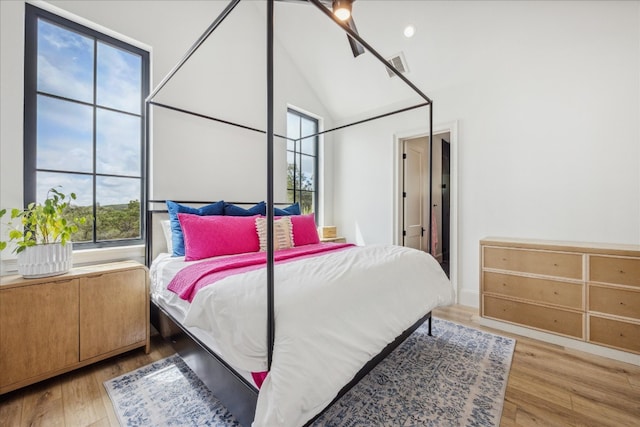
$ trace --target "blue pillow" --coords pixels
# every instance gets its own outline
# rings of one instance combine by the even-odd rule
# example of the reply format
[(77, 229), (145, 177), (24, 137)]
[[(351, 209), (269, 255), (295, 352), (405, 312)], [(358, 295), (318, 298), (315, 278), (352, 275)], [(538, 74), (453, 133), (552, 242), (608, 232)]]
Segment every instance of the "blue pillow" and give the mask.
[(274, 215), (279, 216), (301, 215), (300, 207), (298, 202), (295, 203), (287, 207), (281, 209), (279, 208), (275, 208), (274, 206)]
[(173, 256), (185, 256), (184, 238), (182, 229), (179, 222), (178, 215), (180, 213), (193, 214), (202, 216), (217, 215), (223, 215), (225, 203), (224, 201), (219, 201), (199, 208), (195, 208), (187, 206), (168, 200), (166, 202), (169, 214), (172, 234)]
[(224, 203), (224, 215), (235, 216), (245, 216), (262, 215), (266, 215), (266, 203), (263, 201), (252, 207), (247, 209), (228, 203)]

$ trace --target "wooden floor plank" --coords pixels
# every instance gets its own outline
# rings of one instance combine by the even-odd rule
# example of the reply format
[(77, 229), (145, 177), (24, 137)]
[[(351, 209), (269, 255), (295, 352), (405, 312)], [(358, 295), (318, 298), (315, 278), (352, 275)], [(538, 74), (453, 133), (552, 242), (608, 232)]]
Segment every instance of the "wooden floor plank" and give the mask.
[(598, 378), (601, 373), (597, 370), (585, 368), (581, 371), (584, 375), (578, 375), (574, 372), (566, 375), (562, 375), (562, 369), (544, 367), (529, 363), (517, 363), (512, 366), (511, 376), (522, 376), (529, 377), (533, 381), (549, 384), (552, 388), (563, 390), (571, 396), (577, 396), (588, 400), (601, 402), (624, 412), (635, 412), (640, 401), (640, 393), (628, 384), (618, 382), (604, 383)]
[(83, 369), (66, 374), (62, 382), (63, 401), (64, 413), (67, 425), (72, 426), (87, 426), (107, 416), (97, 384), (93, 376), (91, 367), (85, 367)]
[(91, 377), (98, 391), (100, 404), (96, 400), (95, 405), (102, 407), (102, 413), (107, 415), (94, 423), (90, 424), (91, 426), (112, 425), (118, 426), (117, 417), (115, 413), (110, 399), (103, 384), (105, 380), (101, 376), (96, 374), (96, 367), (92, 367), (91, 372)]
[(617, 427), (635, 427), (640, 426), (640, 400), (635, 401), (635, 408), (623, 411), (618, 408), (602, 402), (577, 396), (572, 396), (573, 408), (579, 421), (583, 424), (587, 425), (591, 424), (595, 425)]
[(575, 426), (575, 421), (572, 409), (564, 407), (549, 400), (544, 397), (515, 388), (508, 386), (505, 399), (518, 407), (515, 420), (517, 426)]
[(120, 425), (116, 423), (115, 425), (111, 423), (109, 419), (105, 418), (103, 418), (87, 426), (88, 427), (110, 427), (114, 426), (117, 427)]
[(503, 407), (501, 422), (501, 426), (510, 426), (515, 425), (515, 421), (517, 410), (517, 405), (507, 401), (505, 401)]
[(541, 379), (537, 376), (519, 371), (511, 371), (509, 376), (508, 387), (539, 396), (544, 399), (564, 407), (568, 409), (572, 409), (571, 393), (564, 389)]
[(28, 392), (24, 394), (22, 417), (20, 425), (25, 426), (65, 426), (65, 421), (63, 411), (61, 386), (59, 379), (53, 378), (34, 385), (35, 386), (29, 388)]
[(630, 372), (627, 374), (627, 378), (632, 387), (640, 388), (640, 370), (637, 372)]
[(19, 426), (21, 422), (23, 403), (23, 397), (24, 393), (21, 389), (0, 397), (0, 427)]

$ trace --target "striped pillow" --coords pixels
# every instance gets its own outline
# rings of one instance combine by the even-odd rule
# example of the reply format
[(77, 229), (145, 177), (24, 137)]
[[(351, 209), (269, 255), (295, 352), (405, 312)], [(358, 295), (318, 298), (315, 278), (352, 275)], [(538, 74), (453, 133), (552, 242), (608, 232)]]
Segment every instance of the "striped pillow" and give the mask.
[[(282, 217), (274, 221), (274, 250), (293, 248), (293, 240), (292, 223), (289, 217)], [(266, 251), (267, 241), (266, 217), (257, 217), (255, 220), (256, 228), (260, 245), (260, 251)]]

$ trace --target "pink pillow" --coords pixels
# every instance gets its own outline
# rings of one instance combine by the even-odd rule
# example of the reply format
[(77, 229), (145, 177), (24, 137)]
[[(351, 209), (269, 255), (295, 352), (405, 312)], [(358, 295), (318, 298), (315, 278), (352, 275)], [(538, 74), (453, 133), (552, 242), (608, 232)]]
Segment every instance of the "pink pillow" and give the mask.
[(185, 261), (197, 260), (217, 256), (253, 252), (257, 252), (259, 248), (259, 241), (255, 226), (255, 216), (203, 216), (179, 213), (178, 218), (184, 234), (185, 248)]
[(295, 247), (300, 246), (319, 243), (320, 241), (315, 222), (315, 218), (313, 213), (309, 214), (303, 215), (295, 215), (289, 216), (293, 226), (293, 238)]

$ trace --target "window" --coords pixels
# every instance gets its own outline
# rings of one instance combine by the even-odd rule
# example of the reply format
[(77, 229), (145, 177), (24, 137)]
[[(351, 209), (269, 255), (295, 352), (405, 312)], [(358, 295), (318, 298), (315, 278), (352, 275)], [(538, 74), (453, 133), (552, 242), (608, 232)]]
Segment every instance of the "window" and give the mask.
[(96, 247), (142, 243), (144, 221), (143, 212), (145, 188), (144, 101), (149, 91), (149, 56), (148, 52), (26, 3), (25, 71), (24, 200), (42, 202), (49, 188), (60, 186), (64, 194), (74, 193), (78, 196), (68, 215), (73, 216), (89, 215), (95, 220), (89, 222), (72, 237), (75, 247)]
[[(287, 161), (288, 165), (287, 176), (287, 189), (288, 201), (292, 203), (296, 202), (300, 204), (302, 213), (309, 213), (316, 212), (317, 200), (318, 140), (318, 120), (314, 118), (289, 108), (287, 114), (287, 138)], [(310, 135), (317, 135), (306, 138)]]

